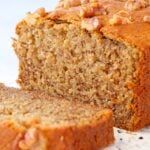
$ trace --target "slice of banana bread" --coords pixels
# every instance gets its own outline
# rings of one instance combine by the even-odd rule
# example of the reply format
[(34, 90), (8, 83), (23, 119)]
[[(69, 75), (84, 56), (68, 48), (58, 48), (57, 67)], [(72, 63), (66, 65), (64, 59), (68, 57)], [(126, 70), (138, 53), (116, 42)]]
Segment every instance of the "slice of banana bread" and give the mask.
[(110, 110), (104, 109), (86, 104), (84, 105), (79, 102), (68, 101), (64, 99), (59, 99), (47, 96), (43, 93), (35, 92), (29, 92), (16, 89), (12, 88), (8, 88), (1, 84), (0, 85), (0, 149), (3, 150), (33, 150), (97, 150), (114, 142), (112, 113)]
[(102, 0), (95, 2), (75, 0), (63, 0), (53, 12), (45, 12), (44, 9), (40, 9), (36, 12), (32, 14), (28, 14), (26, 18), (21, 21), (17, 26), (16, 32), (18, 36), (14, 42), (14, 47), (20, 62), (20, 72), (18, 81), (23, 89), (34, 90), (43, 90), (48, 92), (54, 96), (64, 96), (69, 99), (77, 99), (89, 103), (93, 103), (97, 105), (102, 105), (113, 110), (115, 119), (115, 126), (131, 130), (135, 130), (150, 124), (150, 12), (149, 1), (143, 0), (122, 2), (113, 0)]

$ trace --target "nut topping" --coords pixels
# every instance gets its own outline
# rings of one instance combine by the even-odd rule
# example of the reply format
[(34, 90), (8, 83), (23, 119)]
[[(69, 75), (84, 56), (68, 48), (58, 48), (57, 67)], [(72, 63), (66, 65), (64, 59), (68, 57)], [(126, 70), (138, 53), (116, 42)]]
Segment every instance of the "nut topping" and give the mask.
[(77, 6), (81, 5), (81, 0), (63, 0), (65, 1), (60, 1), (58, 4), (57, 8), (68, 8)]
[(86, 4), (90, 3), (94, 3), (99, 1), (97, 0), (61, 0), (58, 4), (57, 8), (67, 8), (74, 7)]
[(80, 10), (80, 16), (84, 18), (85, 17), (92, 17), (94, 14), (94, 8), (90, 7), (82, 7)]
[(104, 8), (98, 3), (92, 3), (90, 4), (85, 6), (81, 6), (80, 15), (81, 17), (86, 18), (95, 16), (99, 15), (106, 14), (106, 12)]
[(37, 19), (40, 17), (39, 14), (35, 13), (31, 14), (32, 13), (28, 13), (26, 17), (25, 16), (24, 21), (29, 25), (35, 25), (37, 23)]
[(148, 7), (150, 5), (150, 1), (148, 0), (128, 0), (125, 4), (125, 9), (130, 10), (128, 11), (138, 10), (139, 9)]
[(112, 18), (109, 20), (109, 24), (112, 25), (117, 25), (126, 24), (130, 24), (131, 22), (131, 17), (130, 17), (128, 12), (126, 11), (119, 11), (118, 13), (114, 14)]
[(102, 26), (100, 19), (101, 18), (94, 17), (92, 18), (86, 18), (82, 20), (81, 25), (82, 28), (88, 30), (88, 31), (92, 31), (100, 29)]
[(45, 8), (41, 8), (37, 9), (35, 13), (39, 14), (41, 17), (45, 16), (46, 14)]

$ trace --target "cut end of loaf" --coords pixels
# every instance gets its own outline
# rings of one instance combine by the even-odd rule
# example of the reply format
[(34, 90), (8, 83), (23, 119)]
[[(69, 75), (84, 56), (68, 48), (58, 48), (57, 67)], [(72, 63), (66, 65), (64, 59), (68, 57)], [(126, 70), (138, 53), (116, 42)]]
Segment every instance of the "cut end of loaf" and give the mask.
[[(17, 27), (16, 32), (18, 36), (14, 44), (15, 50), (20, 62), (20, 75), (18, 81), (23, 89), (34, 90), (43, 90), (55, 96), (64, 96), (68, 99), (78, 99), (81, 101), (98, 105), (103, 105), (103, 107), (110, 108), (113, 110), (115, 118), (115, 126), (131, 130), (135, 130), (150, 124), (150, 111), (149, 106), (150, 92), (149, 88), (150, 84), (149, 78), (150, 66), (150, 43), (149, 35), (150, 27), (149, 23), (144, 21), (145, 16), (149, 15), (150, 10), (148, 2), (144, 2), (144, 6), (134, 1), (129, 7), (134, 9), (129, 9), (126, 6), (131, 2), (112, 0), (102, 0), (98, 1), (75, 2), (70, 1), (60, 2), (60, 5), (54, 11), (47, 13), (44, 9), (40, 9), (34, 13), (28, 14), (26, 18), (21, 21)], [(136, 4), (136, 9), (133, 8)]]
[(44, 90), (54, 96), (63, 96), (69, 99), (78, 99), (83, 102), (90, 103), (97, 105), (102, 105), (104, 107), (113, 109), (115, 118), (115, 126), (129, 129), (131, 125), (130, 121), (135, 112), (132, 109), (132, 102), (134, 98), (134, 94), (132, 89), (138, 81), (137, 76), (137, 68), (139, 56), (139, 52), (137, 48), (125, 44), (105, 37), (103, 34), (95, 32), (89, 32), (82, 29), (78, 23), (71, 23), (59, 20), (53, 21), (49, 20), (45, 20), (41, 23), (31, 26), (24, 21), (19, 24), (17, 28), (17, 32), (19, 36), (17, 40), (14, 44), (15, 50), (20, 60), (20, 75), (18, 81), (23, 89), (33, 90)]
[[(62, 98), (57, 98), (51, 97), (43, 93), (34, 91), (32, 92), (24, 91), (12, 88), (8, 88), (1, 84), (0, 85), (0, 133), (0, 149), (7, 144), (9, 149), (16, 148), (25, 149), (31, 149), (37, 147), (46, 150), (52, 149), (55, 150), (66, 150), (69, 146), (73, 150), (83, 149), (84, 150), (96, 150), (106, 146), (114, 141), (112, 112), (109, 110), (103, 109), (99, 107), (92, 106), (78, 102), (68, 101)], [(2, 139), (4, 138), (10, 140), (8, 141)]]

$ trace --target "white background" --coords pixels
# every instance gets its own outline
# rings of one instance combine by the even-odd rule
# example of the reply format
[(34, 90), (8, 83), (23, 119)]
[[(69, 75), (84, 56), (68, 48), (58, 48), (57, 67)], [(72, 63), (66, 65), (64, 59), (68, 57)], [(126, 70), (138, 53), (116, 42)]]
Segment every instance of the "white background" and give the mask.
[[(18, 22), (24, 17), (26, 13), (30, 11), (32, 12), (41, 7), (45, 7), (48, 11), (54, 8), (56, 4), (57, 0), (0, 0), (0, 82), (2, 82), (10, 86), (17, 86), (16, 82), (14, 81), (17, 79), (18, 71), (18, 62), (13, 50), (11, 37), (15, 37), (15, 27)], [(130, 133), (126, 131), (122, 131), (122, 133), (118, 133), (116, 128), (115, 127), (115, 132), (116, 140), (115, 144), (108, 148), (106, 149), (109, 150), (150, 150), (150, 129), (144, 129), (141, 131), (134, 133)], [(139, 138), (141, 135), (144, 139), (140, 140)]]
[(13, 50), (12, 45), (12, 40), (11, 38), (15, 36), (15, 27), (18, 22), (24, 17), (26, 13), (30, 11), (32, 12), (36, 10), (37, 8), (44, 7), (47, 9), (45, 10), (50, 10), (54, 8), (56, 4), (57, 0), (0, 0), (0, 82), (3, 82), (11, 86), (17, 86), (15, 80), (17, 79), (18, 71), (18, 62)]

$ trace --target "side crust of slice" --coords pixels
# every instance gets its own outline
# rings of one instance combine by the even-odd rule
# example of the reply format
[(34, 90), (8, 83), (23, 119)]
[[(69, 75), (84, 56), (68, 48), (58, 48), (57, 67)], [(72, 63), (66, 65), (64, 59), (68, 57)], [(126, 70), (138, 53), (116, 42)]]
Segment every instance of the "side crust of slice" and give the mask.
[(98, 118), (92, 121), (91, 124), (88, 124), (84, 126), (80, 126), (60, 127), (55, 127), (57, 128), (52, 127), (40, 126), (40, 124), (31, 124), (30, 126), (26, 127), (22, 125), (19, 125), (15, 122), (8, 121), (2, 122), (0, 124), (0, 149), (3, 150), (9, 150), (11, 149), (16, 150), (33, 149), (36, 147), (40, 148), (40, 150), (80, 150), (78, 149), (87, 150), (97, 150), (104, 147), (108, 146), (108, 145), (113, 143), (114, 139), (113, 130), (112, 115), (110, 111), (106, 111), (104, 117), (102, 118)]

